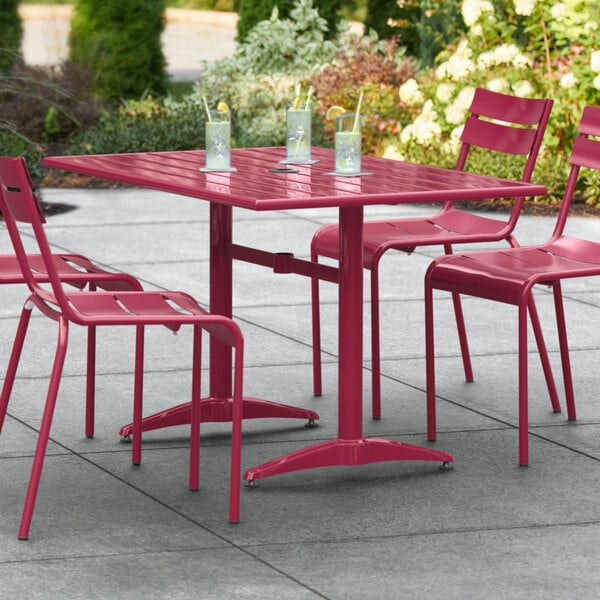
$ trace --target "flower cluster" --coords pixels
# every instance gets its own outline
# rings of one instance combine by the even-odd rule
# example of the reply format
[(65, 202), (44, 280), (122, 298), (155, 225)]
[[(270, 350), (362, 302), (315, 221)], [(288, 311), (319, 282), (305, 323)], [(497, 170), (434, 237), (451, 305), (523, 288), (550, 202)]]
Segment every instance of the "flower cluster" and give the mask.
[(462, 14), (465, 24), (470, 27), (476, 24), (480, 19), (484, 19), (494, 14), (494, 8), (491, 2), (487, 0), (464, 0), (462, 7)]
[(524, 16), (530, 16), (533, 12), (535, 8), (536, 2), (538, 0), (515, 0), (515, 10), (516, 14)]
[(422, 105), (425, 99), (423, 93), (419, 88), (417, 81), (413, 78), (410, 78), (399, 87), (399, 94), (400, 100), (408, 106)]
[(442, 80), (446, 78), (454, 82), (461, 82), (468, 81), (477, 70), (477, 64), (472, 60), (473, 52), (468, 44), (468, 40), (464, 39), (459, 44), (456, 50), (447, 61), (443, 62), (436, 70), (436, 75), (438, 79)]
[(400, 140), (405, 144), (412, 140), (421, 145), (425, 146), (429, 146), (436, 143), (440, 138), (442, 132), (441, 127), (437, 121), (437, 114), (433, 107), (433, 102), (430, 100), (426, 100), (421, 109), (421, 113), (416, 117), (414, 121), (403, 129), (400, 134)]

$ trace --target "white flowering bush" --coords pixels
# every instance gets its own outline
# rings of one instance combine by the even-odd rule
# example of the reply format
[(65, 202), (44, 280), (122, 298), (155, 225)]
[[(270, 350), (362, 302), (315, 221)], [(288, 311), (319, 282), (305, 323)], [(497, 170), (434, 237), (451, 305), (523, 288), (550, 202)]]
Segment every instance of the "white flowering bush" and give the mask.
[[(465, 36), (438, 55), (434, 66), (399, 88), (400, 109), (411, 116), (398, 136), (390, 136), (383, 145), (385, 154), (415, 161), (434, 162), (446, 166), (454, 164), (459, 145), (458, 140), (460, 125), (464, 122), (475, 87), (484, 87), (494, 91), (526, 97), (551, 97), (555, 102), (535, 177), (550, 188), (550, 200), (562, 197), (567, 168), (565, 158), (570, 151), (578, 122), (585, 104), (600, 105), (600, 3), (596, 0), (462, 0), (461, 9), (466, 29)], [(520, 159), (507, 159), (506, 163), (488, 162), (483, 156), (472, 168), (505, 176), (518, 176), (522, 170)], [(590, 179), (587, 183), (589, 200), (600, 204), (600, 197), (593, 191), (600, 189), (600, 185)]]

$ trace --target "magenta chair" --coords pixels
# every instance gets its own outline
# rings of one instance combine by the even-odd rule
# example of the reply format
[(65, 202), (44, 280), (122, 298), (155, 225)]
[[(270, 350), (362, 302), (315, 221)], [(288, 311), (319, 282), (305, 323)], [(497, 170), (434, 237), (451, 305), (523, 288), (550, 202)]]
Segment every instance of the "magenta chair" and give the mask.
[(538, 246), (474, 252), (436, 259), (429, 267), (425, 280), (426, 348), (428, 438), (433, 441), (436, 437), (433, 290), (438, 289), (457, 294), (465, 294), (518, 306), (519, 400), (519, 464), (528, 465), (528, 390), (527, 315), (535, 309), (533, 289), (536, 284), (545, 284), (553, 289), (568, 416), (569, 420), (574, 420), (576, 415), (561, 288), (561, 279), (600, 275), (600, 242), (564, 236), (563, 232), (581, 166), (600, 171), (600, 138), (600, 124), (600, 108), (587, 106), (584, 110), (569, 162), (571, 166), (557, 222), (552, 236), (545, 244)]
[[(519, 246), (512, 234), (522, 209), (524, 198), (516, 198), (507, 221), (473, 214), (454, 207), (452, 202), (446, 202), (438, 213), (430, 217), (394, 219), (365, 222), (363, 232), (364, 268), (370, 270), (371, 278), (372, 392), (372, 418), (381, 418), (379, 307), (379, 263), (385, 252), (392, 249), (410, 253), (420, 246), (443, 246), (446, 254), (451, 254), (453, 244), (506, 241), (512, 246)], [(461, 137), (462, 144), (456, 168), (464, 171), (471, 148), (475, 146), (499, 154), (523, 155), (527, 157), (522, 180), (530, 182), (553, 103), (550, 99), (529, 99), (506, 95), (478, 88), (475, 93)], [(313, 365), (314, 393), (319, 396), (322, 392), (319, 281), (316, 277), (312, 279)], [(339, 254), (339, 225), (331, 224), (321, 227), (315, 234), (311, 243), (311, 261), (318, 262), (320, 256), (338, 260)], [(473, 377), (460, 300), (455, 296), (454, 305), (466, 381), (472, 381)], [(553, 389), (552, 376), (544, 347), (540, 347), (540, 353), (548, 379), (549, 389), (555, 410), (560, 410)]]
[[(106, 271), (84, 256), (77, 254), (53, 254), (53, 264), (62, 281), (69, 284), (78, 289), (83, 289), (87, 288), (91, 291), (98, 289), (117, 291), (130, 291), (143, 289), (138, 280), (129, 274)], [(94, 326), (88, 326), (87, 358), (85, 435), (90, 439), (94, 436), (95, 375), (96, 330)], [(0, 255), (0, 284), (26, 284), (25, 279), (16, 255)], [(33, 274), (38, 282), (45, 282), (49, 281), (43, 257), (39, 255), (28, 255), (29, 263)], [(25, 172), (30, 188), (34, 189), (34, 185), (25, 166)], [(0, 431), (2, 430), (5, 412), (0, 415)]]
[[(199, 444), (200, 420), (201, 337), (203, 330), (235, 349), (232, 433), (231, 480), (229, 506), (230, 522), (239, 522), (241, 465), (243, 338), (239, 327), (228, 317), (206, 313), (189, 294), (169, 291), (69, 291), (63, 284), (43, 228), (43, 218), (37, 196), (32, 189), (24, 158), (0, 158), (0, 205), (22, 273), (31, 293), (22, 311), (0, 399), (0, 419), (4, 419), (33, 306), (58, 323), (58, 341), (19, 532), (19, 540), (28, 538), (38, 488), (67, 347), (69, 323), (88, 327), (128, 325), (136, 328), (135, 376), (133, 404), (133, 439), (132, 462), (139, 465), (141, 458), (141, 432), (143, 388), (144, 334), (146, 325), (161, 325), (176, 331), (183, 325), (193, 325), (193, 350), (191, 400), (192, 404), (189, 489), (197, 489), (199, 484)], [(50, 287), (42, 286), (36, 276), (37, 269), (24, 249), (20, 231), (27, 226), (37, 244)], [(82, 282), (93, 281), (97, 274), (80, 273), (76, 277)]]

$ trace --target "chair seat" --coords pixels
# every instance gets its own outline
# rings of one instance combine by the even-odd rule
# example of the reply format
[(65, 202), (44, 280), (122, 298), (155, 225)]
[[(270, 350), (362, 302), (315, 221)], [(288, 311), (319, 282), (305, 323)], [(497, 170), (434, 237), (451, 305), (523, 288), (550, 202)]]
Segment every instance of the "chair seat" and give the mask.
[[(421, 246), (472, 243), (483, 241), (498, 241), (505, 238), (507, 231), (507, 222), (451, 209), (429, 217), (409, 218), (365, 222), (363, 228), (363, 263), (365, 268), (370, 268), (375, 255), (380, 255), (391, 248), (411, 253), (417, 247)], [(339, 225), (322, 226), (315, 235), (313, 247), (317, 254), (335, 259), (339, 258)]]
[(559, 279), (589, 275), (600, 272), (600, 244), (576, 238), (563, 237), (557, 240), (538, 247), (527, 247), (488, 251), (449, 256), (439, 260), (430, 271), (431, 281), (434, 288), (458, 292), (474, 296), (517, 305), (524, 288), (530, 283), (550, 283)]
[(149, 323), (163, 322), (167, 318), (172, 317), (179, 321), (185, 321), (186, 314), (192, 316), (199, 315), (204, 316), (208, 314), (193, 298), (183, 292), (145, 292), (74, 292), (66, 294), (67, 300), (84, 322), (91, 319), (97, 324), (123, 323), (145, 321), (139, 317), (147, 317)]

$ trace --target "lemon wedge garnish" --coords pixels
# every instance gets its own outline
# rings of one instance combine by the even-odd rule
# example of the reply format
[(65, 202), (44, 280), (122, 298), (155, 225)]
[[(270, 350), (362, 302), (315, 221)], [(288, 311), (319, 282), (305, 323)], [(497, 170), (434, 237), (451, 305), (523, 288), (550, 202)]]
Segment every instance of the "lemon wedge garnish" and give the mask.
[(327, 120), (331, 120), (335, 118), (335, 117), (343, 114), (347, 112), (346, 111), (343, 107), (335, 105), (333, 106), (332, 106), (327, 110), (326, 117)]
[(229, 107), (228, 106), (225, 102), (221, 101), (220, 101), (217, 106), (217, 110), (220, 112), (227, 112), (229, 111)]

